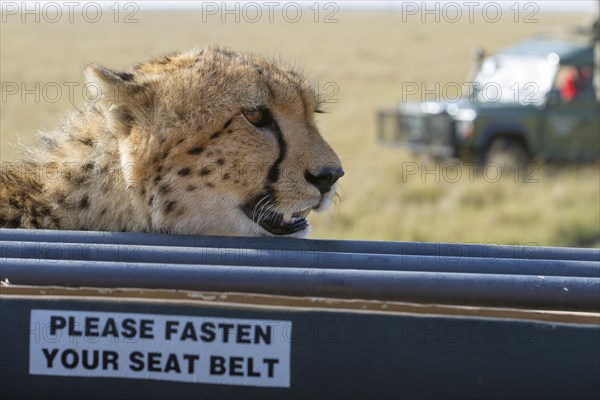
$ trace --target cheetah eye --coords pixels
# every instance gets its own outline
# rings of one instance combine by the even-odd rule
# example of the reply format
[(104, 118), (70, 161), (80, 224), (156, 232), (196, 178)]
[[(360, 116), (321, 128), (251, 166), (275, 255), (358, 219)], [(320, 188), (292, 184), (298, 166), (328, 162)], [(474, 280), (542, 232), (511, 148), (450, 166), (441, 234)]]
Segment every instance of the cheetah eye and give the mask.
[(243, 114), (250, 123), (256, 127), (261, 128), (266, 126), (270, 124), (273, 119), (271, 114), (269, 110), (265, 108), (259, 108), (251, 110), (243, 111)]

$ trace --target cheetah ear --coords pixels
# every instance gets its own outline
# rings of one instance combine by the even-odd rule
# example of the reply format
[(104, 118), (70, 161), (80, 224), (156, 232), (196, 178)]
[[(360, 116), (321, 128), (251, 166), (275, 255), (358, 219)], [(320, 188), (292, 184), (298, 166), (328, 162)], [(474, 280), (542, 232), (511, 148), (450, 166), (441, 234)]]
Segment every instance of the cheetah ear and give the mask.
[(125, 104), (134, 102), (135, 96), (144, 90), (144, 86), (140, 85), (135, 82), (135, 76), (127, 72), (116, 72), (98, 65), (93, 64), (86, 67), (85, 72), (86, 81), (88, 88), (93, 94), (95, 99), (116, 104)]
[(95, 102), (107, 111), (107, 120), (111, 131), (124, 138), (129, 135), (138, 115), (142, 104), (148, 103), (149, 93), (145, 86), (137, 84), (133, 74), (125, 72), (116, 72), (97, 65), (90, 65), (85, 70), (85, 75), (89, 92), (93, 92), (93, 98)]

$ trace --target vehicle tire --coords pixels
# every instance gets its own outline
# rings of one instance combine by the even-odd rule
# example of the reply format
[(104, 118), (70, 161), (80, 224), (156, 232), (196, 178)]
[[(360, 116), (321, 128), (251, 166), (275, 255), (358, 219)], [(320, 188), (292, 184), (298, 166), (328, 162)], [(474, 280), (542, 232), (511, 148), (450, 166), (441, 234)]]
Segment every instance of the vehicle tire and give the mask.
[(517, 140), (504, 137), (500, 137), (492, 140), (485, 154), (483, 166), (494, 164), (502, 170), (504, 171), (515, 170), (523, 171), (530, 160), (530, 158), (524, 144)]

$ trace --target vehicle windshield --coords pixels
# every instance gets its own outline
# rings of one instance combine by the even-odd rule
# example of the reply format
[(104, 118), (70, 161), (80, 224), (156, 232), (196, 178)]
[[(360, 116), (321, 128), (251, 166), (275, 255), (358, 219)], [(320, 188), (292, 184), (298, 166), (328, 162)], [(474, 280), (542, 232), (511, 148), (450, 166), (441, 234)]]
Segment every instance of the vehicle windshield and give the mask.
[(486, 103), (516, 103), (524, 105), (540, 105), (544, 102), (547, 92), (551, 89), (554, 76), (558, 67), (557, 63), (549, 62), (546, 58), (536, 57), (528, 57), (509, 55), (495, 55), (485, 60), (475, 78), (471, 100)]

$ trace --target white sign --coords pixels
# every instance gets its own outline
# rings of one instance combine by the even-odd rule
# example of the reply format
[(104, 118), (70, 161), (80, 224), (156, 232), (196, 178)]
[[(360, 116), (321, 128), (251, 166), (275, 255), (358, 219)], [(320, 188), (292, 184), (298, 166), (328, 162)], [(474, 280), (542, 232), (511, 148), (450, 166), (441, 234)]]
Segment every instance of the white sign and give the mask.
[(90, 377), (108, 377), (270, 387), (290, 387), (290, 357), (292, 321), (259, 320), (167, 315), (36, 309), (31, 311), (31, 329), (29, 374), (36, 375), (75, 376)]

